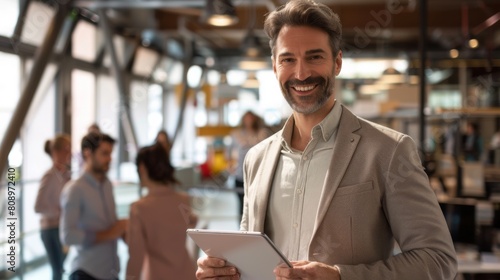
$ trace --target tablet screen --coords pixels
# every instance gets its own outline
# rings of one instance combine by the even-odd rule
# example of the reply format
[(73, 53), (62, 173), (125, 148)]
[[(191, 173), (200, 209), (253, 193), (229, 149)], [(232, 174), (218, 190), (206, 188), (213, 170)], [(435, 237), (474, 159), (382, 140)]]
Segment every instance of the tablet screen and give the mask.
[(256, 232), (234, 231), (220, 231), (208, 230), (188, 229), (187, 233), (200, 248), (209, 256), (221, 258), (227, 261), (228, 265), (235, 266), (238, 270), (242, 280), (268, 280), (276, 279), (273, 271), (277, 265), (285, 265), (292, 268), (290, 263), (272, 242), (264, 233)]

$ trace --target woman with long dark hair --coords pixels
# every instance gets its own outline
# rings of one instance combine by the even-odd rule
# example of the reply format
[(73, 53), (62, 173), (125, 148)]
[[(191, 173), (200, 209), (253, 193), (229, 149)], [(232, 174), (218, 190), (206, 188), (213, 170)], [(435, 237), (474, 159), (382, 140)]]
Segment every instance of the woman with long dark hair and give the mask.
[(197, 220), (191, 209), (189, 196), (176, 190), (177, 181), (174, 176), (175, 170), (172, 166), (169, 159), (169, 152), (160, 143), (140, 149), (136, 160), (141, 186), (148, 187), (148, 194), (131, 205), (127, 236), (130, 257), (128, 262), (126, 275), (135, 279), (163, 279), (188, 280), (195, 279), (195, 265), (188, 253), (186, 247), (186, 229), (194, 227)]

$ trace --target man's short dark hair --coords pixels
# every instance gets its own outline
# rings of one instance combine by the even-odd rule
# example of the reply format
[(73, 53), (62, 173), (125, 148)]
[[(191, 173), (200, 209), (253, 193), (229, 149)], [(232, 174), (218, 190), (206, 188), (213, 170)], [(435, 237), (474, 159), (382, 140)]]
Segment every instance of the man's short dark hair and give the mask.
[(112, 145), (117, 141), (110, 136), (106, 134), (93, 132), (90, 132), (82, 138), (81, 145), (81, 150), (82, 152), (87, 149), (88, 149), (93, 153), (97, 150), (102, 142), (106, 142), (112, 144)]
[(275, 51), (276, 43), (279, 33), (284, 26), (292, 26), (296, 27), (301, 26), (306, 26), (320, 29), (328, 34), (331, 49), (334, 57), (337, 55), (341, 47), (342, 28), (340, 20), (337, 14), (332, 11), (327, 5), (310, 0), (296, 0), (290, 1), (269, 14), (265, 20), (264, 29), (270, 40), (270, 45), (273, 56), (276, 55)]

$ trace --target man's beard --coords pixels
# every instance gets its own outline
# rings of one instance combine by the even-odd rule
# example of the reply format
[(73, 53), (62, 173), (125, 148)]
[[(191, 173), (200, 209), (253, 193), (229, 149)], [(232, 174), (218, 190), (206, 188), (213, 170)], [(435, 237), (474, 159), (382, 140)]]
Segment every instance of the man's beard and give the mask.
[(106, 175), (109, 169), (109, 164), (103, 163), (105, 164), (97, 163), (95, 160), (92, 167), (92, 170), (94, 173)]
[[(304, 114), (311, 114), (319, 110), (327, 101), (333, 93), (334, 87), (334, 79), (330, 78), (326, 79), (320, 76), (310, 77), (303, 81), (295, 79), (289, 80), (284, 83), (280, 85), (282, 92), (285, 98), (294, 111)], [(290, 92), (291, 87), (301, 86), (306, 85), (312, 85), (316, 85), (315, 91), (312, 95), (302, 96), (293, 96)]]

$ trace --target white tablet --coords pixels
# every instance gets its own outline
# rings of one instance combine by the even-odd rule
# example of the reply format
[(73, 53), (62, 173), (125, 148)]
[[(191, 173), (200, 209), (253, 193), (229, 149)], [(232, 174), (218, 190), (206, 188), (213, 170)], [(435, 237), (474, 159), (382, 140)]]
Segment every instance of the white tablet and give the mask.
[(278, 265), (292, 266), (286, 258), (265, 234), (258, 232), (236, 231), (221, 231), (194, 229), (188, 229), (187, 233), (193, 240), (208, 256), (220, 258), (226, 260), (228, 265), (236, 267), (240, 274), (242, 280), (274, 280), (275, 278), (273, 271)]

